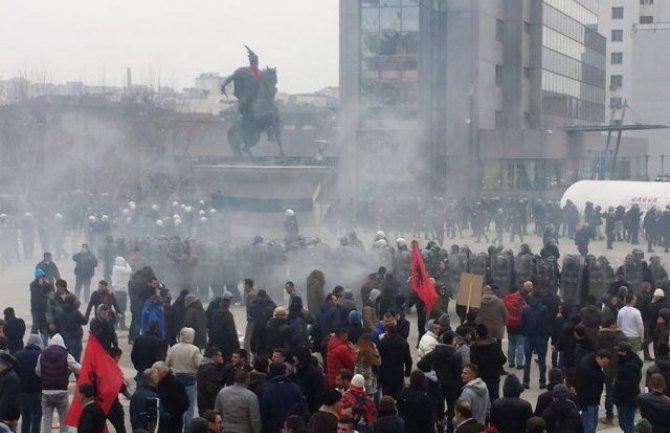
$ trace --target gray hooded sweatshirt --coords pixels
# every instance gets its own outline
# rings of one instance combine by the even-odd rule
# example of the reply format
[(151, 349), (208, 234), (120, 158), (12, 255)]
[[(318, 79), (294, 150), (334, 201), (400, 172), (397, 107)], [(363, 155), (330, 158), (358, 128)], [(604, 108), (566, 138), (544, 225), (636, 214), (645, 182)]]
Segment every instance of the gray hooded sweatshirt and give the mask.
[(483, 424), (485, 424), (490, 408), (490, 402), (489, 393), (485, 383), (480, 377), (472, 380), (465, 385), (459, 398), (460, 399), (470, 401), (474, 419)]

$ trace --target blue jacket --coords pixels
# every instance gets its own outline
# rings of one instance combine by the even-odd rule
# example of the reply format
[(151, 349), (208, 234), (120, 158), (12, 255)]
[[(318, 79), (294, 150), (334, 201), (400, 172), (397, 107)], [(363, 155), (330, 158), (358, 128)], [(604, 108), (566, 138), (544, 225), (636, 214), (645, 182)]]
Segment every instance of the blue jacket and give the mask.
[(141, 335), (146, 334), (149, 324), (154, 321), (158, 323), (158, 334), (162, 339), (166, 340), (165, 324), (165, 320), (163, 312), (163, 303), (159, 300), (148, 299), (144, 302), (141, 315), (140, 332)]
[(527, 337), (548, 337), (550, 333), (549, 329), (551, 325), (547, 307), (542, 304), (541, 300), (531, 297), (528, 305), (522, 310), (522, 321), (521, 325), (523, 335)]
[(260, 408), (263, 433), (281, 433), (285, 419), (290, 415), (299, 415), (304, 417), (309, 414), (309, 411), (306, 399), (300, 388), (293, 382), (286, 377), (282, 376), (276, 376), (268, 381), (260, 397)]
[(20, 386), (21, 392), (30, 393), (42, 392), (41, 378), (35, 374), (35, 369), (38, 358), (41, 354), (41, 350), (38, 346), (32, 345), (27, 345), (24, 349), (17, 352), (14, 355), (17, 361), (19, 367), (16, 371), (20, 379)]
[(320, 344), (326, 336), (330, 335), (330, 332), (339, 327), (339, 313), (337, 307), (331, 305), (326, 301), (324, 301), (319, 312), (316, 317), (314, 326), (311, 329), (311, 333), (316, 343)]

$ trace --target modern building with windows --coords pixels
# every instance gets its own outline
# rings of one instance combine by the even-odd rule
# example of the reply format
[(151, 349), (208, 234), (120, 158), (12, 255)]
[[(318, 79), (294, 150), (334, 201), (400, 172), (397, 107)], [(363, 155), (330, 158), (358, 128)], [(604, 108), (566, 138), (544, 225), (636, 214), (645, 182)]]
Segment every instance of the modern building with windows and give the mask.
[(449, 198), (480, 195), (523, 194), (548, 195), (592, 174), (594, 161), (587, 160), (587, 150), (605, 146), (601, 135), (572, 132), (571, 127), (602, 125), (606, 119), (606, 38), (598, 32), (598, 0), (340, 0), (340, 107), (342, 156), (340, 174), (341, 186), (346, 196), (364, 198), (387, 193), (443, 196)]

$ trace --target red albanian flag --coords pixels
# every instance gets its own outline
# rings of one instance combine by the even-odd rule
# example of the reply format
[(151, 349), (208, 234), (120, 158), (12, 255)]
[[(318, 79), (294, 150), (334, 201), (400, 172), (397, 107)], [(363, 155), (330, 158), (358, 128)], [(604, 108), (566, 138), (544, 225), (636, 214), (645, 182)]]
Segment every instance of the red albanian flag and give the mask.
[[(112, 404), (117, 397), (123, 385), (123, 374), (116, 362), (101, 345), (93, 333), (90, 333), (85, 353), (83, 358), (81, 370), (77, 381), (77, 385), (88, 382), (94, 385), (96, 392), (96, 401), (101, 407), (104, 413), (108, 414)], [(65, 420), (65, 424), (76, 428), (83, 409), (79, 400), (79, 394), (76, 390), (73, 400)]]
[(428, 316), (432, 310), (433, 305), (438, 301), (439, 297), (432, 283), (428, 274), (421, 254), (419, 248), (418, 243), (415, 239), (412, 243), (412, 255), (410, 283), (412, 290), (416, 293), (426, 306), (426, 315)]

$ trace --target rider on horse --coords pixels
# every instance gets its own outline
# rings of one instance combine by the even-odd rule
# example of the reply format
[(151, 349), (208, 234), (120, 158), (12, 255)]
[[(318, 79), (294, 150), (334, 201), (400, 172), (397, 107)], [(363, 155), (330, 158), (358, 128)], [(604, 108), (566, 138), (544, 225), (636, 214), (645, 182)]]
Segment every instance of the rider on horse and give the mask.
[(221, 90), (223, 95), (227, 96), (225, 88), (231, 81), (234, 82), (234, 96), (239, 100), (239, 112), (245, 117), (251, 115), (251, 106), (255, 100), (258, 94), (263, 73), (258, 67), (259, 61), (258, 55), (245, 45), (248, 53), (249, 67), (240, 67), (230, 76), (225, 80), (221, 86)]

